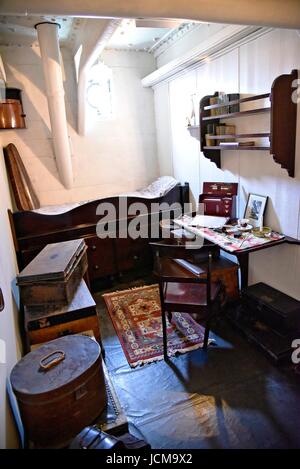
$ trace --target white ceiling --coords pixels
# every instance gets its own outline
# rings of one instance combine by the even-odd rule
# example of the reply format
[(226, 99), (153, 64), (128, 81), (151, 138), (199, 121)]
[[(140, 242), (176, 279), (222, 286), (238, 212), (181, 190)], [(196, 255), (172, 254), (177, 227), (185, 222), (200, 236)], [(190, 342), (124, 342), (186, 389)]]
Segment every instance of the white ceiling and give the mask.
[(152, 20), (124, 19), (119, 27), (109, 41), (107, 47), (115, 49), (135, 50), (151, 52), (159, 43), (170, 35), (174, 31), (183, 24), (183, 20)]
[(76, 25), (77, 19), (69, 17), (36, 16), (0, 16), (0, 44), (25, 45), (30, 45), (36, 41), (37, 41), (37, 33), (34, 27), (37, 23), (46, 21), (51, 22), (55, 22), (60, 25), (59, 36), (61, 42), (65, 43), (69, 40), (73, 30)]
[[(31, 45), (37, 43), (37, 33), (34, 27), (37, 23), (46, 21), (51, 22), (57, 22), (60, 26), (59, 33), (60, 44), (71, 48), (77, 35), (82, 31), (84, 26), (89, 20), (85, 18), (75, 18), (68, 16), (64, 17), (50, 16), (0, 16), (0, 44), (7, 45)], [(183, 27), (187, 23), (182, 20), (136, 19), (124, 19), (108, 43), (107, 48), (126, 50), (134, 50), (152, 52), (164, 41), (171, 36), (174, 32)]]

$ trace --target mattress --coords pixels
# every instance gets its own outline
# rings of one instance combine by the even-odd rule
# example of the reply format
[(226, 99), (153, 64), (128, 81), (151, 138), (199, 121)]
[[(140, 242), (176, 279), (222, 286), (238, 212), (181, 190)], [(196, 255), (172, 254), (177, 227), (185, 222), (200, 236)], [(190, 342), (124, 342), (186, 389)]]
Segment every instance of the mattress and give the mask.
[[(146, 187), (133, 192), (130, 192), (117, 195), (117, 197), (135, 197), (148, 199), (157, 198), (164, 196), (179, 183), (177, 180), (170, 176), (163, 176), (158, 178)], [(59, 205), (51, 205), (42, 207), (38, 209), (33, 210), (34, 213), (38, 213), (44, 215), (57, 215), (65, 213), (71, 210), (94, 200), (102, 200), (100, 199), (94, 199), (85, 201), (65, 204)]]

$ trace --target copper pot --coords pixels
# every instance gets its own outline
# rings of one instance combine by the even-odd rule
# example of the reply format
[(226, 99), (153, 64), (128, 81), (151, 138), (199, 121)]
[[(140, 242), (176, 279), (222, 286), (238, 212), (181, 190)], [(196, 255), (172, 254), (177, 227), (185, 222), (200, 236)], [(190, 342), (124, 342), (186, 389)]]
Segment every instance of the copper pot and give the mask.
[(20, 101), (15, 99), (7, 99), (7, 100), (0, 102), (0, 128), (2, 129), (21, 128), (25, 128), (25, 123), (23, 111), (22, 106)]

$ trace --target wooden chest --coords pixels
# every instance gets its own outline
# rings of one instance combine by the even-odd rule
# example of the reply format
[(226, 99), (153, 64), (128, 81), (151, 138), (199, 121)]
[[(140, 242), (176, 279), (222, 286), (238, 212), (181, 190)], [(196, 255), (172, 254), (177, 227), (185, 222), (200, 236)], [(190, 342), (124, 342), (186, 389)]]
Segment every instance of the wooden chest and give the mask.
[(87, 247), (83, 239), (78, 239), (59, 243), (48, 244), (25, 268), (17, 277), (17, 283), (20, 289), (21, 300), (24, 305), (43, 305), (47, 304), (66, 305), (71, 301), (76, 290), (81, 280), (87, 269), (87, 257), (86, 253)]
[(300, 329), (300, 301), (297, 300), (281, 292), (266, 284), (261, 282), (253, 285), (243, 291), (242, 300), (242, 305), (248, 316), (253, 318), (252, 320), (264, 323), (274, 330), (283, 335), (287, 335), (292, 338), (290, 339), (299, 337)]
[(82, 332), (92, 331), (93, 334), (97, 341), (100, 341), (99, 323), (96, 309), (96, 305), (93, 298), (86, 285), (83, 279), (79, 285), (69, 305), (58, 307), (56, 305), (38, 306), (24, 306), (25, 320), (25, 328), (28, 340), (28, 347), (34, 344), (40, 344), (57, 338), (65, 335), (74, 334)]
[(223, 257), (220, 257), (212, 260), (212, 281), (221, 280), (226, 289), (227, 301), (234, 301), (239, 299), (238, 273), (239, 266), (235, 263)]
[(29, 353), (16, 364), (12, 371), (10, 376), (12, 387), (17, 399), (22, 421), (27, 438), (37, 447), (46, 448), (57, 448), (65, 446), (85, 426), (91, 424), (102, 412), (106, 404), (106, 395), (100, 347), (96, 341), (88, 337), (71, 335), (54, 340)]
[[(220, 256), (218, 257), (213, 257), (212, 262), (212, 271), (211, 276), (213, 282), (221, 281), (225, 287), (226, 293), (226, 297), (227, 301), (235, 301), (239, 299), (238, 272), (239, 266), (235, 263), (231, 261), (226, 258)], [(185, 261), (176, 260), (178, 263), (182, 265), (189, 270), (201, 276), (199, 277), (204, 277), (207, 275), (202, 268)]]

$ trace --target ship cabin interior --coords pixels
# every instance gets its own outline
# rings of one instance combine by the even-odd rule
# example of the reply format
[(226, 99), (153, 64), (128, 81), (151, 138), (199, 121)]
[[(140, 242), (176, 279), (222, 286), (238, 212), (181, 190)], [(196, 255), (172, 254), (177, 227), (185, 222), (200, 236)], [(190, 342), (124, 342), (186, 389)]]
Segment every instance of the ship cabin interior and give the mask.
[(300, 361), (300, 10), (298, 1), (261, 0), (250, 9), (248, 0), (222, 1), (127, 2), (2, 0), (0, 10), (0, 449), (73, 448), (119, 449), (186, 450), (217, 449), (299, 449)]

